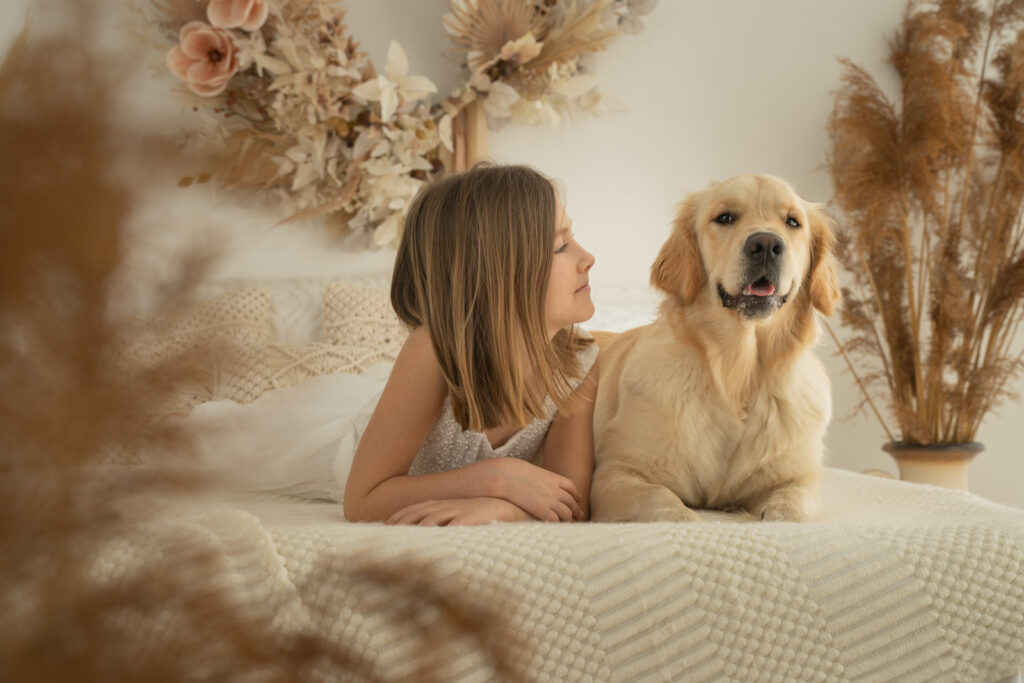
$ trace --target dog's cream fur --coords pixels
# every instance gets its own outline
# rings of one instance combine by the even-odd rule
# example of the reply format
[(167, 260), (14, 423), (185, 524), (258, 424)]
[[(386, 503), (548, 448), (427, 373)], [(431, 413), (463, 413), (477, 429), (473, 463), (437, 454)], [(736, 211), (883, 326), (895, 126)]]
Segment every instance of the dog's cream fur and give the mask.
[[(681, 206), (673, 231), (652, 267), (651, 283), (667, 295), (655, 322), (601, 341), (600, 380), (594, 419), (596, 463), (591, 495), (593, 521), (696, 520), (695, 508), (745, 511), (766, 520), (802, 520), (816, 511), (824, 434), (831, 412), (829, 380), (820, 361), (808, 350), (820, 336), (815, 311), (830, 314), (840, 295), (831, 249), (834, 241), (829, 220), (818, 205), (802, 201), (787, 183), (770, 176), (741, 175), (690, 195)], [(766, 232), (780, 237), (785, 245), (774, 292), (786, 301), (755, 318), (726, 307), (722, 292), (738, 296), (746, 287), (742, 250), (749, 235)], [(726, 212), (736, 219), (724, 226), (714, 220)], [(799, 228), (786, 223), (794, 218)]]

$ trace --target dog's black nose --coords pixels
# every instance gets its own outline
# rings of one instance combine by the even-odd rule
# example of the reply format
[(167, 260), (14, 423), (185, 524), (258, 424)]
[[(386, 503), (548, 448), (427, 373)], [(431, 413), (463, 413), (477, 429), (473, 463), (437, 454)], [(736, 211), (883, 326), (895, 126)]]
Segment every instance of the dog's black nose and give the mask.
[(785, 245), (781, 237), (773, 233), (767, 232), (758, 232), (749, 236), (745, 243), (744, 249), (747, 256), (751, 259), (757, 261), (770, 262), (784, 253)]

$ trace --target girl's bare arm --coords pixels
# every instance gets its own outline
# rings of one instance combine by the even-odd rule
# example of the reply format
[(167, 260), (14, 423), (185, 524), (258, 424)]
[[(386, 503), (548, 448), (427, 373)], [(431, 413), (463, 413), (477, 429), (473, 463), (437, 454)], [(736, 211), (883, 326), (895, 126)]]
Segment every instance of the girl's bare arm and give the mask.
[(588, 374), (580, 384), (573, 396), (568, 410), (555, 418), (546, 437), (541, 458), (541, 466), (571, 479), (579, 493), (578, 502), (584, 520), (589, 518), (589, 494), (594, 465), (593, 413), (598, 384), (599, 362), (595, 361)]
[(370, 521), (383, 520), (411, 505), (431, 500), (485, 497), (501, 498), (512, 502), (536, 518), (557, 520), (571, 518), (576, 507), (576, 488), (570, 479), (512, 458), (495, 458), (450, 471), (416, 476), (407, 474), (418, 449), (441, 412), (447, 389), (426, 328), (419, 328), (413, 331), (400, 353), (376, 408), (359, 442), (346, 486), (344, 508), (346, 518), (352, 521)]

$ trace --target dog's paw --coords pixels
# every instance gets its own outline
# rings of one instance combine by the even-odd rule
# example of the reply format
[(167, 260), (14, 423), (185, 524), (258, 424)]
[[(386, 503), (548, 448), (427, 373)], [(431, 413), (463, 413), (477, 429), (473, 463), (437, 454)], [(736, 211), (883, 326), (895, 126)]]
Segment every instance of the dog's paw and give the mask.
[(789, 486), (771, 491), (758, 514), (756, 507), (752, 511), (765, 521), (778, 521), (799, 522), (807, 520), (816, 514), (818, 509), (818, 499), (816, 488), (812, 486)]
[(701, 518), (697, 512), (682, 504), (669, 507), (665, 506), (656, 509), (645, 511), (642, 518), (636, 521), (651, 522), (682, 522), (701, 521)]
[(760, 517), (762, 521), (775, 521), (798, 522), (804, 521), (808, 516), (800, 506), (793, 505), (791, 501), (771, 501), (764, 509), (761, 513)]

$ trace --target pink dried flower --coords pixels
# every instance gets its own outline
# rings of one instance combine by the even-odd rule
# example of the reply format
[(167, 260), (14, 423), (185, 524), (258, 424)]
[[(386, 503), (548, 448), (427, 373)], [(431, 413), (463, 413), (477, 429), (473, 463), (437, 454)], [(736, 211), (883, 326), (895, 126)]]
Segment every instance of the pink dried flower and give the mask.
[(189, 89), (198, 96), (211, 97), (219, 94), (226, 88), (227, 83), (238, 69), (236, 49), (230, 35), (224, 30), (212, 27), (200, 21), (193, 21), (182, 27), (179, 37), (181, 43), (168, 53), (166, 61), (168, 67), (175, 76), (184, 81)]
[(216, 27), (225, 29), (238, 28), (251, 32), (260, 28), (265, 22), (268, 16), (269, 8), (266, 0), (210, 0), (207, 10), (207, 16), (211, 24)]

